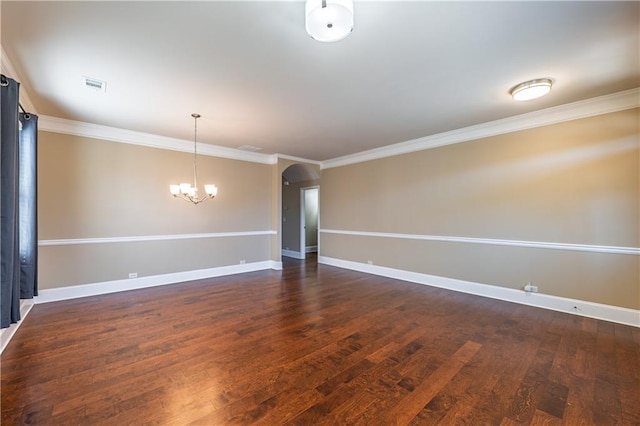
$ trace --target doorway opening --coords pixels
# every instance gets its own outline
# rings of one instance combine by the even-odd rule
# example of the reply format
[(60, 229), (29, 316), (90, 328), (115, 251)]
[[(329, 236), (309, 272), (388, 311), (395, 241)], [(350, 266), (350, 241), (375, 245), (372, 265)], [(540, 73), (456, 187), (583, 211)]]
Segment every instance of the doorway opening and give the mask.
[(285, 169), (282, 174), (281, 219), (281, 254), (284, 263), (285, 258), (312, 261), (317, 262), (317, 255), (319, 247), (319, 175), (313, 166), (302, 164), (293, 164)]
[(319, 212), (319, 186), (314, 186), (301, 189), (301, 201), (300, 220), (301, 224), (300, 233), (300, 243), (301, 251), (303, 255), (303, 260), (310, 253), (315, 253), (316, 257), (318, 252), (318, 234)]

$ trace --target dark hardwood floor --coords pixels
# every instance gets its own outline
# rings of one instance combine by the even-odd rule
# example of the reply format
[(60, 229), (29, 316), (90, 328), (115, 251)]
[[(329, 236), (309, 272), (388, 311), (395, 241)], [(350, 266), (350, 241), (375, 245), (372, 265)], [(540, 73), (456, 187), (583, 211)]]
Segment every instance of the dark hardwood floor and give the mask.
[(339, 424), (402, 425), (456, 424), (489, 425), (534, 424), (640, 424), (640, 329), (397, 281), (303, 261), (285, 260), (284, 272), (266, 271), (35, 306), (1, 357), (2, 425), (192, 424), (333, 425)]

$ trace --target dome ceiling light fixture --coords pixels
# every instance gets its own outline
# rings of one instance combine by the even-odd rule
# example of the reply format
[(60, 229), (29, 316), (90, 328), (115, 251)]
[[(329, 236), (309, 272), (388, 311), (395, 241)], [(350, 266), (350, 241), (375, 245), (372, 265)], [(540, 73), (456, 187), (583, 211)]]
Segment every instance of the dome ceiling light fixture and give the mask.
[(305, 25), (307, 33), (314, 39), (323, 42), (333, 42), (341, 40), (348, 36), (353, 30), (354, 25), (353, 0), (307, 0), (305, 7)]
[(552, 87), (552, 80), (548, 78), (541, 78), (528, 81), (518, 84), (509, 91), (514, 100), (519, 101), (525, 101), (535, 99), (543, 96), (549, 93)]

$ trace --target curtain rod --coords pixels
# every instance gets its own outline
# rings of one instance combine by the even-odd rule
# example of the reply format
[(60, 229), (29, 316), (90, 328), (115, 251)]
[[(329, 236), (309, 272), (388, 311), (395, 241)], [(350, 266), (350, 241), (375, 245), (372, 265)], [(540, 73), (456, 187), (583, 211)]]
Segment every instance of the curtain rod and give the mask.
[[(0, 74), (0, 84), (4, 85), (2, 86), (8, 85), (7, 77), (3, 74)], [(24, 108), (20, 102), (18, 104), (20, 110), (25, 114), (29, 114)]]

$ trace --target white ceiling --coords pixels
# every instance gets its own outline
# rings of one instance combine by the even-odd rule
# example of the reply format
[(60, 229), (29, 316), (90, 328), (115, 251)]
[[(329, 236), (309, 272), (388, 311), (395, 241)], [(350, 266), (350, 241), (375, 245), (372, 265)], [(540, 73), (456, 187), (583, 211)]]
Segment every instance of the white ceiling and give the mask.
[[(336, 44), (313, 41), (304, 31), (304, 1), (249, 2), (111, 2), (1, 1), (1, 43), (39, 114), (190, 140), (193, 136), (192, 112), (200, 112), (198, 141), (233, 148), (245, 145), (261, 147), (264, 154), (278, 153), (320, 161), (640, 86), (640, 2), (441, 2), (355, 1), (355, 32)], [(518, 104), (507, 93), (519, 81), (549, 76), (556, 82), (550, 96)], [(103, 94), (84, 89), (83, 75), (107, 81), (107, 91)]]

